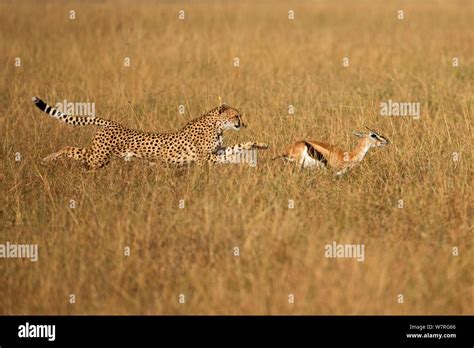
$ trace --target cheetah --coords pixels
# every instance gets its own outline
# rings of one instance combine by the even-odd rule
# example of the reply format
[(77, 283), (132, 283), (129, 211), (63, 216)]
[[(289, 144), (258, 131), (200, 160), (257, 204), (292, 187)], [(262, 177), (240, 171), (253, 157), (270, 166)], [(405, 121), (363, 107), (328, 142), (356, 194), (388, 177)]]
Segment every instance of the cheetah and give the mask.
[(246, 142), (227, 147), (223, 147), (223, 131), (228, 130), (239, 130), (245, 126), (238, 110), (226, 104), (221, 105), (212, 109), (201, 116), (189, 122), (177, 132), (165, 133), (153, 133), (130, 129), (116, 122), (96, 117), (87, 117), (67, 115), (52, 107), (37, 97), (33, 97), (34, 104), (42, 111), (53, 117), (69, 124), (82, 126), (93, 125), (101, 127), (88, 148), (73, 147), (69, 146), (49, 155), (42, 160), (43, 165), (61, 158), (70, 158), (81, 162), (87, 171), (92, 171), (106, 166), (112, 158), (121, 158), (128, 159), (135, 157), (151, 161), (160, 161), (167, 164), (181, 165), (195, 163), (199, 165), (219, 163), (238, 163), (241, 154), (249, 150), (269, 148), (267, 144), (258, 142)]

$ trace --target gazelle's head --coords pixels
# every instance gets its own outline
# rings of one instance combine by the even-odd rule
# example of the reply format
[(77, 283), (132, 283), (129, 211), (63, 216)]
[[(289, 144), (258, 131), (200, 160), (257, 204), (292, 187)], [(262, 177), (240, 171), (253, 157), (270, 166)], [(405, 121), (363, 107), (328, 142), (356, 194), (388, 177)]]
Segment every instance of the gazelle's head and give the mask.
[(369, 146), (370, 147), (382, 147), (387, 145), (390, 143), (388, 139), (384, 136), (380, 134), (376, 131), (372, 129), (370, 129), (366, 127), (368, 130), (368, 132), (353, 132), (354, 135), (363, 139)]

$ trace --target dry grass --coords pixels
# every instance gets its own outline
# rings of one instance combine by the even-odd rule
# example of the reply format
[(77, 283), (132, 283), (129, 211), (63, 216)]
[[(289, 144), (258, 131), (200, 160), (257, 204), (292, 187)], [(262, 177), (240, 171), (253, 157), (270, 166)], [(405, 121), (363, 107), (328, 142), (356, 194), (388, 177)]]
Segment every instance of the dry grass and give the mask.
[[(473, 10), (471, 1), (363, 1), (172, 3), (52, 2), (0, 3), (1, 116), (0, 243), (39, 243), (40, 261), (0, 259), (0, 314), (465, 314), (472, 313), (472, 254), (469, 248), (473, 232), (472, 157)], [(66, 145), (83, 146), (90, 141), (94, 128), (73, 128), (42, 115), (30, 102), (35, 94), (54, 104), (61, 100), (95, 102), (98, 116), (113, 119), (135, 128), (160, 131), (174, 130), (218, 103), (218, 97), (243, 110), (250, 127), (236, 134), (227, 134), (226, 143), (253, 140), (271, 143), (271, 149), (260, 153), (258, 168), (232, 166), (178, 170), (117, 161), (97, 173), (83, 173), (75, 163), (65, 162), (52, 167), (41, 167), (40, 158)], [(289, 142), (309, 136), (349, 148), (357, 141), (349, 133), (367, 125), (378, 130), (393, 142), (388, 148), (371, 151), (360, 167), (339, 181), (324, 173), (303, 171), (269, 159)], [(421, 119), (379, 116), (380, 102), (388, 99), (422, 103)], [(365, 261), (324, 258), (324, 246), (332, 242), (365, 244)], [(452, 68), (451, 57), (460, 57), (461, 67)], [(186, 21), (177, 20), (177, 11), (186, 9)], [(296, 10), (296, 21), (287, 20), (288, 9)], [(288, 104), (296, 105), (295, 116), (287, 115)], [(14, 68), (14, 57), (22, 57), (22, 68)], [(403, 22), (396, 19), (398, 9), (406, 10)], [(71, 21), (66, 14), (74, 8), (78, 19)], [(344, 69), (341, 63), (344, 56), (350, 57), (350, 66)], [(131, 68), (122, 67), (125, 56), (131, 57)], [(240, 57), (241, 68), (232, 67), (233, 57)], [(67, 301), (71, 292), (78, 297), (74, 306)], [(186, 305), (178, 304), (179, 293), (186, 294)], [(177, 106), (184, 103), (187, 113), (179, 116)], [(125, 246), (131, 246), (131, 257), (122, 256)], [(288, 304), (288, 293), (295, 293), (296, 303)], [(77, 209), (68, 209), (70, 199), (77, 200)], [(455, 245), (460, 249), (460, 257), (451, 256)], [(405, 303), (397, 304), (397, 294), (404, 294)], [(240, 247), (241, 257), (233, 256), (233, 247)], [(288, 199), (295, 200), (295, 209), (288, 209)], [(22, 153), (22, 160), (15, 163), (15, 152)], [(180, 199), (185, 199), (185, 209), (177, 208)], [(397, 208), (398, 199), (404, 199), (404, 209)], [(459, 153), (460, 161), (452, 161), (453, 152)]]

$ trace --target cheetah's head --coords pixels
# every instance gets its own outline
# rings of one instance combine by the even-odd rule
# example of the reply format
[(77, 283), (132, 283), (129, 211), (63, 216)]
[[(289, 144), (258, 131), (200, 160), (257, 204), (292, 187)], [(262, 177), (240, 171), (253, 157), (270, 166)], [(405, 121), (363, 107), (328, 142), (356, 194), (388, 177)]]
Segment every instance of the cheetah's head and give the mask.
[(242, 121), (242, 116), (238, 110), (226, 104), (223, 104), (217, 108), (218, 127), (223, 130), (233, 130), (237, 131), (246, 126)]

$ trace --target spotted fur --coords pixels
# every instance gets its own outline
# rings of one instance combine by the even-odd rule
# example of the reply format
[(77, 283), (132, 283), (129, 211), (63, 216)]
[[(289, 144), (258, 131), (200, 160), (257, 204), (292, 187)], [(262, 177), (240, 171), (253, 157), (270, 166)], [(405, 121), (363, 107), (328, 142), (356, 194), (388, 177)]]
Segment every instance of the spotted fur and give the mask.
[(72, 125), (93, 125), (102, 127), (95, 135), (91, 145), (87, 148), (67, 147), (44, 158), (44, 163), (53, 161), (62, 158), (71, 158), (82, 162), (88, 171), (104, 167), (115, 157), (127, 159), (134, 157), (150, 160), (155, 160), (170, 164), (182, 165), (194, 162), (198, 164), (213, 163), (232, 163), (234, 158), (244, 151), (254, 149), (265, 149), (269, 146), (263, 143), (251, 142), (243, 143), (228, 147), (223, 147), (223, 131), (228, 130), (239, 130), (244, 126), (241, 114), (234, 108), (224, 104), (209, 111), (200, 117), (191, 121), (178, 131), (170, 133), (153, 133), (130, 129), (116, 122), (96, 117), (84, 117), (67, 115), (50, 106), (36, 96), (32, 100), (38, 108), (55, 118)]

